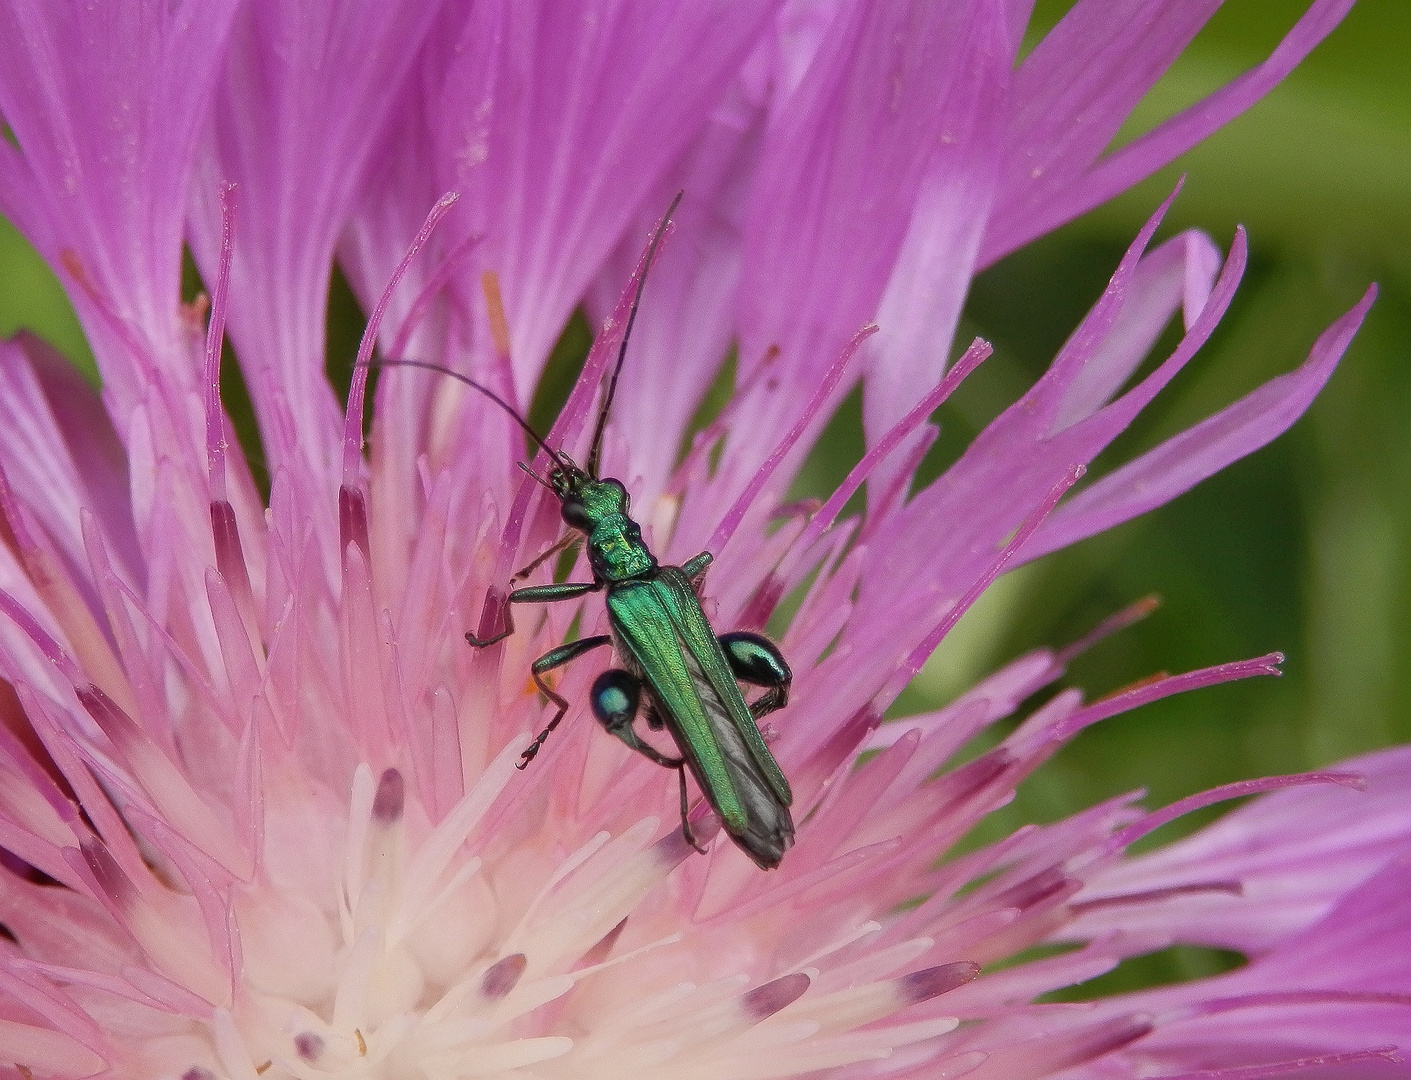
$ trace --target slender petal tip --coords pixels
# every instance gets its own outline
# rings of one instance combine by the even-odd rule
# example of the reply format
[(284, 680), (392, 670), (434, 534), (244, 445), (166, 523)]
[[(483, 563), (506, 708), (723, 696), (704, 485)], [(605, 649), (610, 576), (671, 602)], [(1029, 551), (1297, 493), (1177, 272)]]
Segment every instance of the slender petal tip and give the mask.
[(908, 1004), (915, 1004), (944, 994), (972, 981), (980, 975), (981, 965), (968, 961), (963, 961), (926, 968), (909, 974), (898, 980), (901, 994)]
[(481, 995), (488, 1000), (498, 1000), (508, 995), (519, 982), (527, 967), (527, 957), (522, 953), (516, 953), (503, 958), (495, 963), (485, 972), (481, 982)]
[(743, 995), (741, 1002), (742, 1007), (757, 1023), (778, 1012), (802, 996), (811, 984), (810, 976), (800, 971), (774, 980), (758, 987)]
[(383, 826), (390, 826), (400, 820), (404, 811), (405, 793), (405, 783), (402, 773), (394, 768), (388, 768), (381, 774), (372, 807), (372, 818)]

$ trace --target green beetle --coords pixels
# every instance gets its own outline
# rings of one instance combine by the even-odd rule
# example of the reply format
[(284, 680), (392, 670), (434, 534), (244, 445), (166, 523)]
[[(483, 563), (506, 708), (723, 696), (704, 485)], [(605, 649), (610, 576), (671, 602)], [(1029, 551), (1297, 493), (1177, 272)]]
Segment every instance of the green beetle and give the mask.
[[(552, 459), (546, 478), (536, 477), (560, 499), (562, 520), (585, 540), (593, 580), (517, 588), (508, 594), (509, 604), (565, 602), (595, 592), (604, 592), (611, 634), (581, 638), (556, 647), (534, 661), (530, 671), (537, 686), (558, 708), (553, 718), (522, 755), (519, 768), (527, 766), (566, 713), (570, 703), (544, 682), (541, 676), (593, 650), (612, 644), (622, 665), (603, 672), (593, 684), (590, 706), (606, 730), (657, 764), (677, 770), (680, 781), (682, 828), (687, 842), (702, 852), (691, 830), (685, 773), (689, 770), (731, 837), (762, 869), (776, 868), (794, 839), (790, 785), (759, 732), (758, 720), (787, 704), (792, 674), (778, 648), (762, 636), (744, 631), (716, 636), (700, 605), (697, 590), (713, 556), (705, 551), (681, 566), (662, 566), (643, 542), (639, 525), (631, 518), (629, 495), (620, 480), (597, 476), (603, 434), (646, 278), (645, 267), (631, 309), (611, 380), (597, 420), (586, 468), (580, 468), (562, 451), (548, 447), (507, 403), (483, 386), (456, 374), (505, 409)], [(640, 738), (633, 723), (642, 707), (649, 728), (669, 730), (681, 756), (667, 756)], [(507, 607), (504, 629), (484, 639), (467, 632), (470, 645), (483, 649), (514, 633), (514, 622)], [(680, 195), (651, 239), (645, 262), (648, 268)], [(738, 683), (767, 688), (757, 700), (747, 703)], [(522, 577), (546, 557), (571, 543), (568, 537), (515, 577)], [(385, 363), (429, 367), (411, 361)]]

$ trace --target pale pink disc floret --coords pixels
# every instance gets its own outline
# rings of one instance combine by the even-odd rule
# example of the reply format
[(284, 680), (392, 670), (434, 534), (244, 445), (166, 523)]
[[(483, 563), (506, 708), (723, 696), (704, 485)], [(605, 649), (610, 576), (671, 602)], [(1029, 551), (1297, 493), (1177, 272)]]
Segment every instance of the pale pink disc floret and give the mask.
[[(101, 396), (32, 335), (0, 344), (0, 712), (0, 1076), (188, 1080), (536, 1078), (1039, 1077), (1398, 1075), (1411, 1021), (1411, 757), (1396, 749), (1317, 774), (1250, 781), (1149, 812), (1134, 794), (948, 859), (956, 843), (1081, 729), (1165, 695), (1277, 670), (1278, 655), (1158, 679), (1092, 703), (1068, 688), (1025, 710), (1087, 643), (1023, 655), (941, 710), (882, 725), (881, 715), (968, 606), (1002, 572), (1156, 507), (1285, 431), (1322, 388), (1368, 309), (1372, 292), (1322, 334), (1301, 365), (1151, 452), (1075, 489), (1088, 465), (1204, 344), (1228, 306), (1247, 258), (1242, 231), (1222, 250), (1198, 231), (1156, 241), (1158, 209), (1045, 375), (930, 486), (912, 494), (911, 476), (936, 436), (927, 417), (991, 351), (978, 340), (948, 364), (961, 304), (977, 270), (1149, 175), (1262, 96), (1341, 20), (1348, 1), (1316, 0), (1264, 63), (1144, 136), (1108, 151), (1120, 124), (1218, 5), (1190, 0), (1085, 0), (1019, 60), (1028, 5), (994, 0), (900, 3), (143, 2), (84, 5), (32, 0), (0, 10), (0, 205), (62, 277), (99, 361)], [(568, 316), (581, 305), (602, 330), (548, 442), (581, 456), (653, 225), (678, 188), (687, 196), (650, 283), (607, 438), (604, 471), (625, 481), (650, 545), (665, 562), (713, 552), (702, 603), (718, 629), (760, 628), (785, 596), (803, 597), (781, 645), (795, 670), (794, 698), (765, 733), (794, 790), (798, 840), (778, 870), (764, 874), (694, 809), (702, 856), (681, 837), (675, 777), (606, 736), (581, 705), (599, 664), (567, 667), (557, 686), (575, 707), (528, 771), (513, 766), (547, 709), (527, 677), (534, 656), (603, 620), (600, 598), (548, 607), (501, 646), (476, 652), (462, 636), (499, 627), (510, 575), (561, 534), (557, 504), (518, 469), (524, 436), (492, 403), (453, 380), (404, 369), (381, 373), (364, 450), (365, 368), (343, 403), (325, 377), (325, 301), (335, 259), (373, 317), (363, 351), (454, 367), (524, 404)], [(1175, 942), (1240, 950), (1251, 962), (1225, 976), (1072, 1005), (1040, 999)], [(861, 381), (868, 455), (823, 506), (787, 506), (787, 487), (835, 405)], [(228, 333), (259, 424), (268, 501), (238, 448), (220, 396), (221, 335)], [(1133, 858), (1126, 846), (1194, 806), (1268, 792), (1185, 841)], [(738, 356), (734, 397), (679, 458), (695, 407), (733, 344)], [(1023, 716), (993, 750), (956, 767), (955, 753), (991, 724)], [(179, 302), (183, 245), (211, 290), (210, 307)], [(1185, 336), (1140, 379), (1132, 379), (1178, 312)], [(1143, 614), (1141, 604), (1094, 631), (1093, 640)], [(866, 514), (841, 515), (865, 484)]]

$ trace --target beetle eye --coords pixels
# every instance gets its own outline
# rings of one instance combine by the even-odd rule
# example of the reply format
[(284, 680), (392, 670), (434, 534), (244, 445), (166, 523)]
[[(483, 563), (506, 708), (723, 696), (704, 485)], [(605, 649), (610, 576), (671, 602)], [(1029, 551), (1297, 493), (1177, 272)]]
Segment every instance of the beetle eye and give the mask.
[(625, 487), (620, 481), (614, 478), (607, 478), (603, 483), (614, 488), (619, 493), (623, 510), (625, 513), (630, 506), (630, 496)]
[(591, 531), (590, 523), (584, 505), (578, 499), (570, 499), (563, 502), (561, 510), (561, 516), (566, 524), (585, 533)]

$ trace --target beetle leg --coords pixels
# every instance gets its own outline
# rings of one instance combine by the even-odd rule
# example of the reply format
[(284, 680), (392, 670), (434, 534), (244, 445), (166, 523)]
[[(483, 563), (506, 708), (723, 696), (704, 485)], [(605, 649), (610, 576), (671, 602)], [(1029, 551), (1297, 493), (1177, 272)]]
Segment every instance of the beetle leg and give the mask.
[[(590, 698), (594, 714), (607, 731), (623, 741), (627, 746), (663, 767), (674, 769), (678, 774), (683, 837), (700, 854), (706, 851), (697, 842), (689, 823), (689, 800), (685, 778), (686, 762), (684, 758), (673, 758), (661, 753), (638, 736), (633, 726), (641, 698), (642, 681), (623, 669), (610, 669), (600, 674), (594, 684)], [(654, 705), (649, 705), (649, 726), (656, 714)]]
[(689, 802), (685, 775), (686, 767), (684, 759), (675, 767), (678, 775), (680, 794), (680, 808), (683, 838), (697, 853), (706, 854), (707, 850), (698, 843), (689, 822)]
[(611, 638), (605, 634), (581, 639), (561, 645), (538, 658), (531, 667), (531, 675), (537, 687), (557, 707), (557, 711), (545, 728), (522, 754), (516, 768), (523, 770), (533, 760), (548, 737), (558, 725), (568, 710), (569, 702), (544, 682), (541, 676), (548, 671), (566, 664), (589, 651), (611, 643)]
[(609, 733), (620, 739), (632, 749), (661, 766), (674, 769), (682, 766), (684, 759), (670, 757), (661, 753), (638, 736), (633, 726), (640, 702), (642, 683), (637, 677), (622, 669), (608, 669), (599, 675), (592, 688), (590, 700), (595, 715)]
[(748, 706), (756, 721), (786, 705), (789, 698), (792, 676), (788, 663), (774, 644), (760, 635), (743, 631), (721, 634), (718, 639), (734, 676), (741, 682), (767, 688), (767, 692)]
[(511, 580), (516, 581), (524, 580), (536, 569), (545, 562), (581, 540), (581, 535), (575, 532), (570, 531), (543, 552), (530, 563), (514, 574)]
[(514, 618), (510, 610), (506, 605), (503, 629), (485, 638), (480, 638), (470, 631), (465, 632), (465, 638), (471, 646), (478, 649), (488, 647), (510, 636), (515, 630)]
[(681, 569), (691, 584), (694, 590), (699, 591), (708, 568), (713, 561), (713, 555), (709, 552), (702, 552), (682, 565)]
[[(602, 588), (598, 583), (569, 583), (525, 587), (513, 590), (507, 595), (508, 604), (525, 603), (550, 603), (573, 599)], [(466, 641), (475, 648), (485, 648), (511, 635), (516, 630), (511, 610), (506, 606), (504, 628), (487, 638), (481, 638), (468, 630), (465, 634)]]

